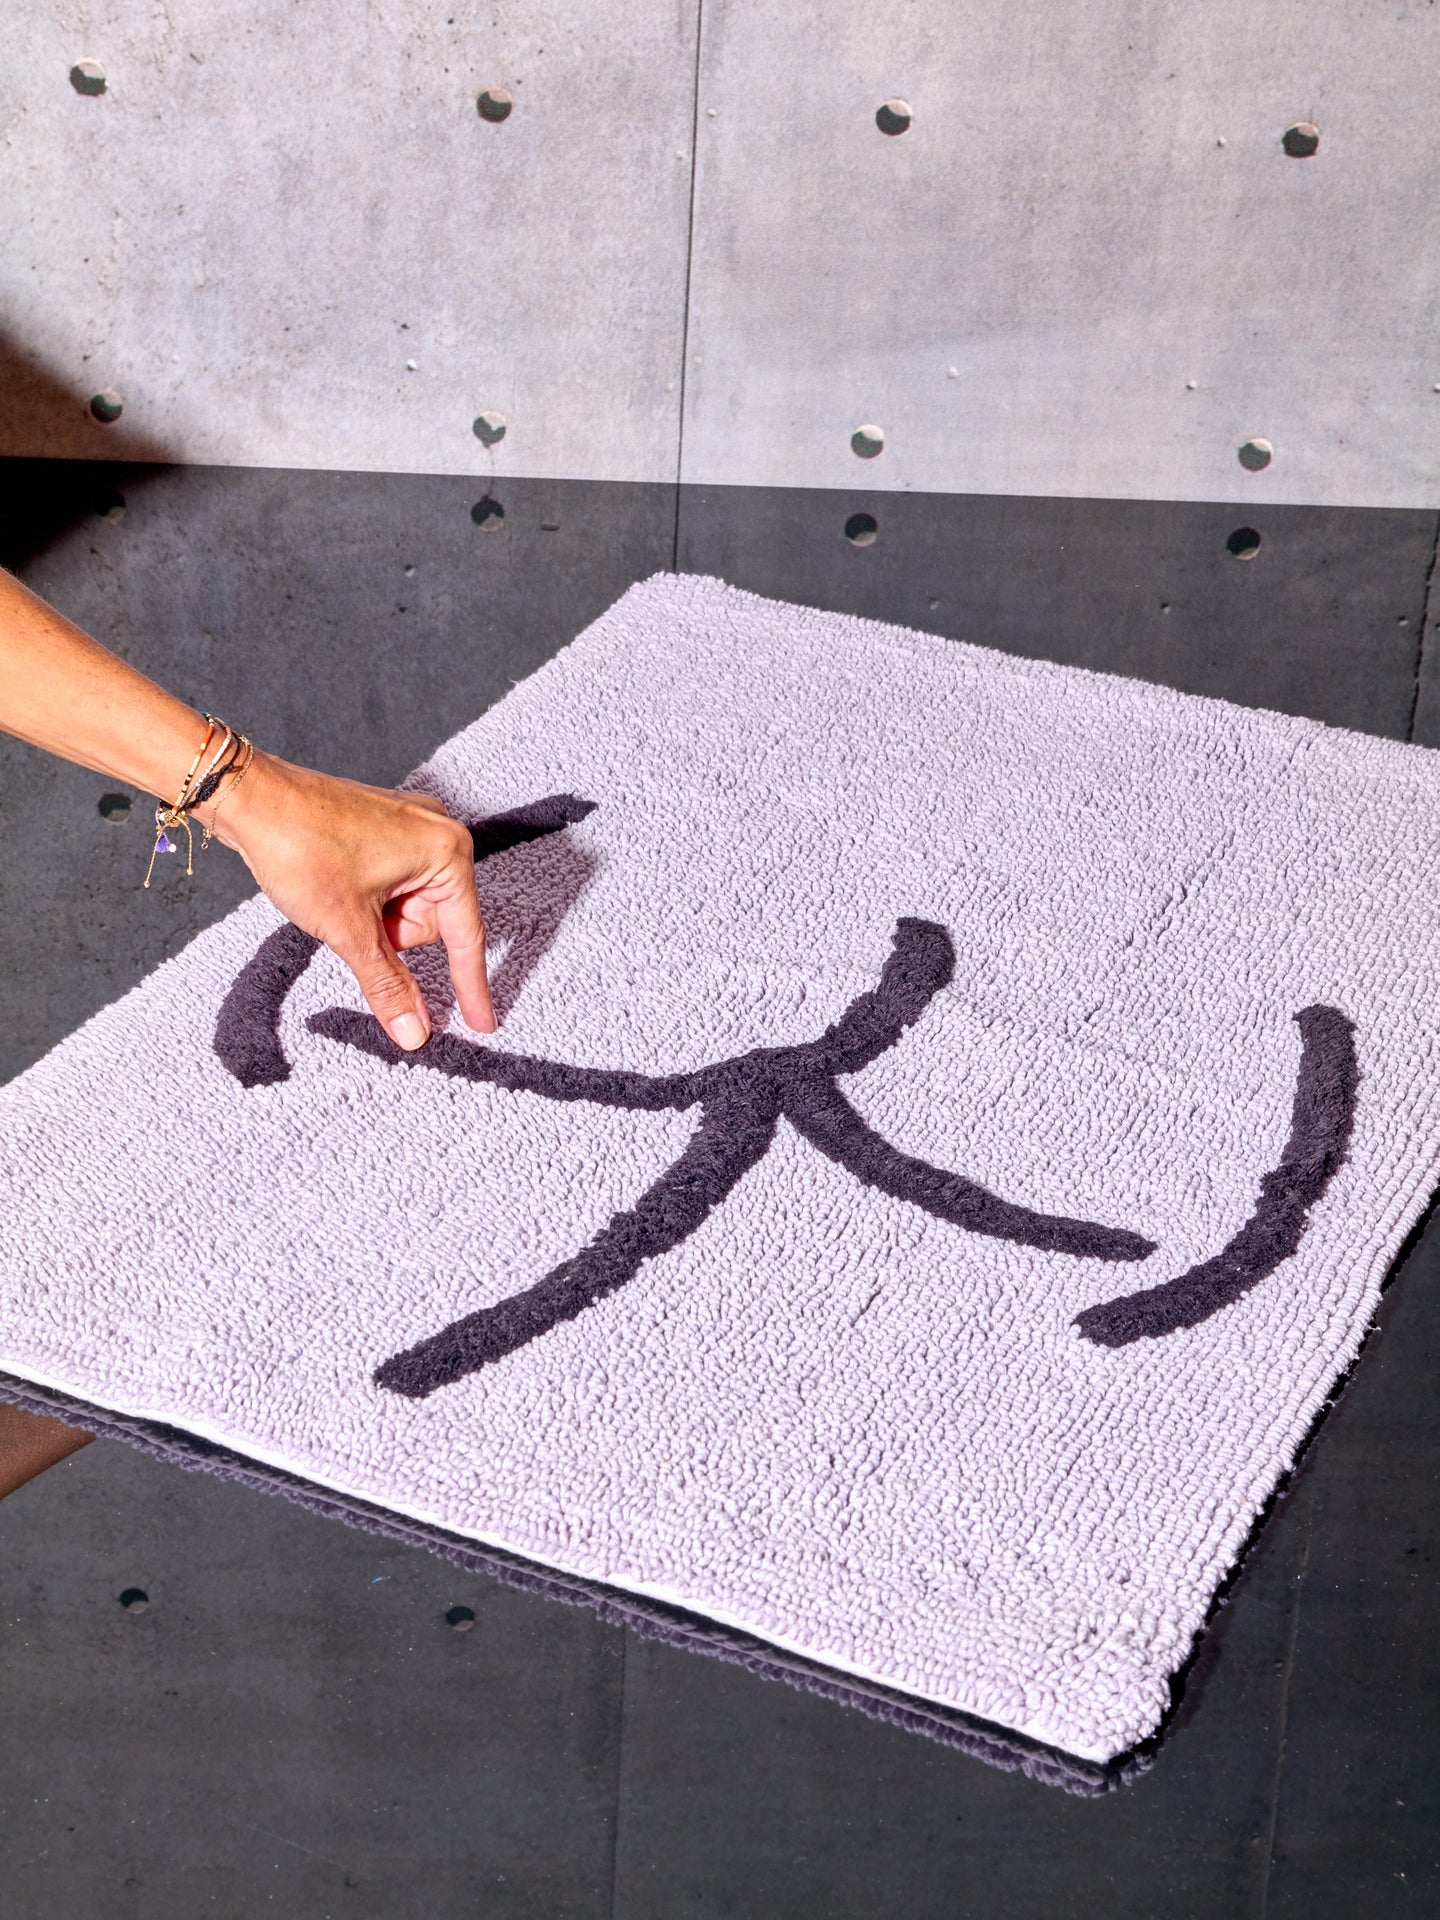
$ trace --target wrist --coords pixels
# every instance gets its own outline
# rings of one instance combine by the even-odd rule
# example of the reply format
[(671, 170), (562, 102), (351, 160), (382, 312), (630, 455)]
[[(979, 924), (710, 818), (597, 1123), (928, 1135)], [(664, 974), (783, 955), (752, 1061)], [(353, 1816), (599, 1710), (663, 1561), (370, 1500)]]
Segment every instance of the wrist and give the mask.
[(247, 761), (227, 778), (213, 798), (195, 810), (195, 816), (216, 840), (249, 859), (249, 850), (259, 836), (266, 822), (272, 822), (283, 810), (289, 765), (278, 757), (254, 747)]

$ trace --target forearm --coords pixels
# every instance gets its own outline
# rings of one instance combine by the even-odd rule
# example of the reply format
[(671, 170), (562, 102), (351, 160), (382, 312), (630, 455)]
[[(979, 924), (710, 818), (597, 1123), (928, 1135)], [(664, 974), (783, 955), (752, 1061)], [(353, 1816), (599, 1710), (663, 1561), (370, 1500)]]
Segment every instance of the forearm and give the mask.
[[(72, 761), (146, 789), (163, 802), (156, 824), (168, 828), (183, 815), (188, 872), (192, 850), (189, 815), (240, 854), (273, 903), (296, 924), (325, 942), (351, 966), (372, 1009), (401, 1047), (419, 1047), (430, 1032), (423, 994), (397, 955), (401, 949), (444, 940), (461, 1011), (477, 1031), (494, 1031), (470, 833), (429, 796), (366, 786), (296, 767), (223, 728), (213, 759), (196, 775), (211, 733), (203, 716), (111, 653), (0, 569), (0, 729)], [(209, 785), (212, 774), (219, 782), (202, 803), (184, 797)]]
[(166, 800), (172, 800), (206, 732), (201, 715), (99, 644), (0, 568), (0, 729), (78, 764), (103, 772)]

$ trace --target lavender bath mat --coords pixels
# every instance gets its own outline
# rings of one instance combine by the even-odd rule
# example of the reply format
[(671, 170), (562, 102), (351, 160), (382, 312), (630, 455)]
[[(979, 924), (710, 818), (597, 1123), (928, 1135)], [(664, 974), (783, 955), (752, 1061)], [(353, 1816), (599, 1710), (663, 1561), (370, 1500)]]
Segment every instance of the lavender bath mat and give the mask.
[(474, 825), (502, 1031), (482, 1041), (449, 1012), (442, 969), (419, 957), (438, 1032), (419, 1056), (397, 1055), (336, 960), (252, 900), (0, 1093), (6, 1216), (0, 1346), (8, 1393), (444, 1550), (1070, 1785), (1099, 1787), (1154, 1736), (1217, 1589), (1363, 1335), (1388, 1266), (1440, 1172), (1434, 903), (1440, 850), (1440, 755), (750, 595), (706, 577), (655, 575), (414, 776)]

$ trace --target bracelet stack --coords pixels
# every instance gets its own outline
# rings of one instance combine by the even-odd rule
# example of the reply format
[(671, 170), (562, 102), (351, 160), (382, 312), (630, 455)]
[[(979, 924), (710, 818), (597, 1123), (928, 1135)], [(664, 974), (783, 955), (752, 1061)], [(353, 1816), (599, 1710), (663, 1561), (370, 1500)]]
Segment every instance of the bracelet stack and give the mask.
[[(177, 842), (170, 837), (172, 830), (184, 829), (187, 845), (187, 874), (193, 874), (193, 836), (189, 812), (214, 798), (210, 825), (202, 825), (201, 851), (209, 844), (213, 832), (215, 812), (245, 774), (255, 754), (252, 741), (207, 712), (203, 716), (208, 728), (174, 803), (156, 806), (156, 837), (143, 887), (150, 888), (156, 855), (178, 851)], [(222, 736), (212, 755), (211, 748), (218, 736)], [(220, 787), (228, 779), (230, 784), (220, 793)]]

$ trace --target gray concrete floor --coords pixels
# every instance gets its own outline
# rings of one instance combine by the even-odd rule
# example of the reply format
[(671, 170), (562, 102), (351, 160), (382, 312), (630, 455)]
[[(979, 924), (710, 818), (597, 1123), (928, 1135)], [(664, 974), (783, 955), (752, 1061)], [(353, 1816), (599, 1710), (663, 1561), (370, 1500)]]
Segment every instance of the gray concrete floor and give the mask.
[[(1357, 1370), (1218, 1612), (1154, 1770), (1108, 1800), (1077, 1801), (738, 1670), (669, 1650), (254, 1493), (99, 1442), (0, 1504), (0, 1906), (7, 1920), (285, 1916), (667, 1920), (679, 1915), (1119, 1920), (1424, 1915), (1440, 1910), (1440, 1658), (1432, 1628), (1440, 1443), (1440, 1226), (1416, 1237)], [(1425, 632), (1438, 518), (1406, 512), (510, 482), (498, 532), (471, 522), (478, 483), (456, 478), (6, 462), (0, 555), (93, 632), (191, 698), (228, 713), (276, 750), (364, 778), (392, 780), (645, 574), (677, 565), (770, 593), (1440, 745), (1440, 693)], [(13, 1074), (250, 890), (237, 861), (213, 849), (191, 885), (143, 894), (142, 816), (102, 818), (97, 802), (115, 783), (2, 746), (0, 1069)], [(879, 523), (873, 545), (852, 547), (842, 529), (861, 510)], [(1255, 557), (1237, 561), (1225, 544), (1245, 524), (1262, 534)], [(99, 1126), (97, 1151), (146, 1151)], [(477, 1615), (464, 1634), (444, 1621), (457, 1602)], [(151, 1597), (142, 1614), (118, 1605), (131, 1586)]]

